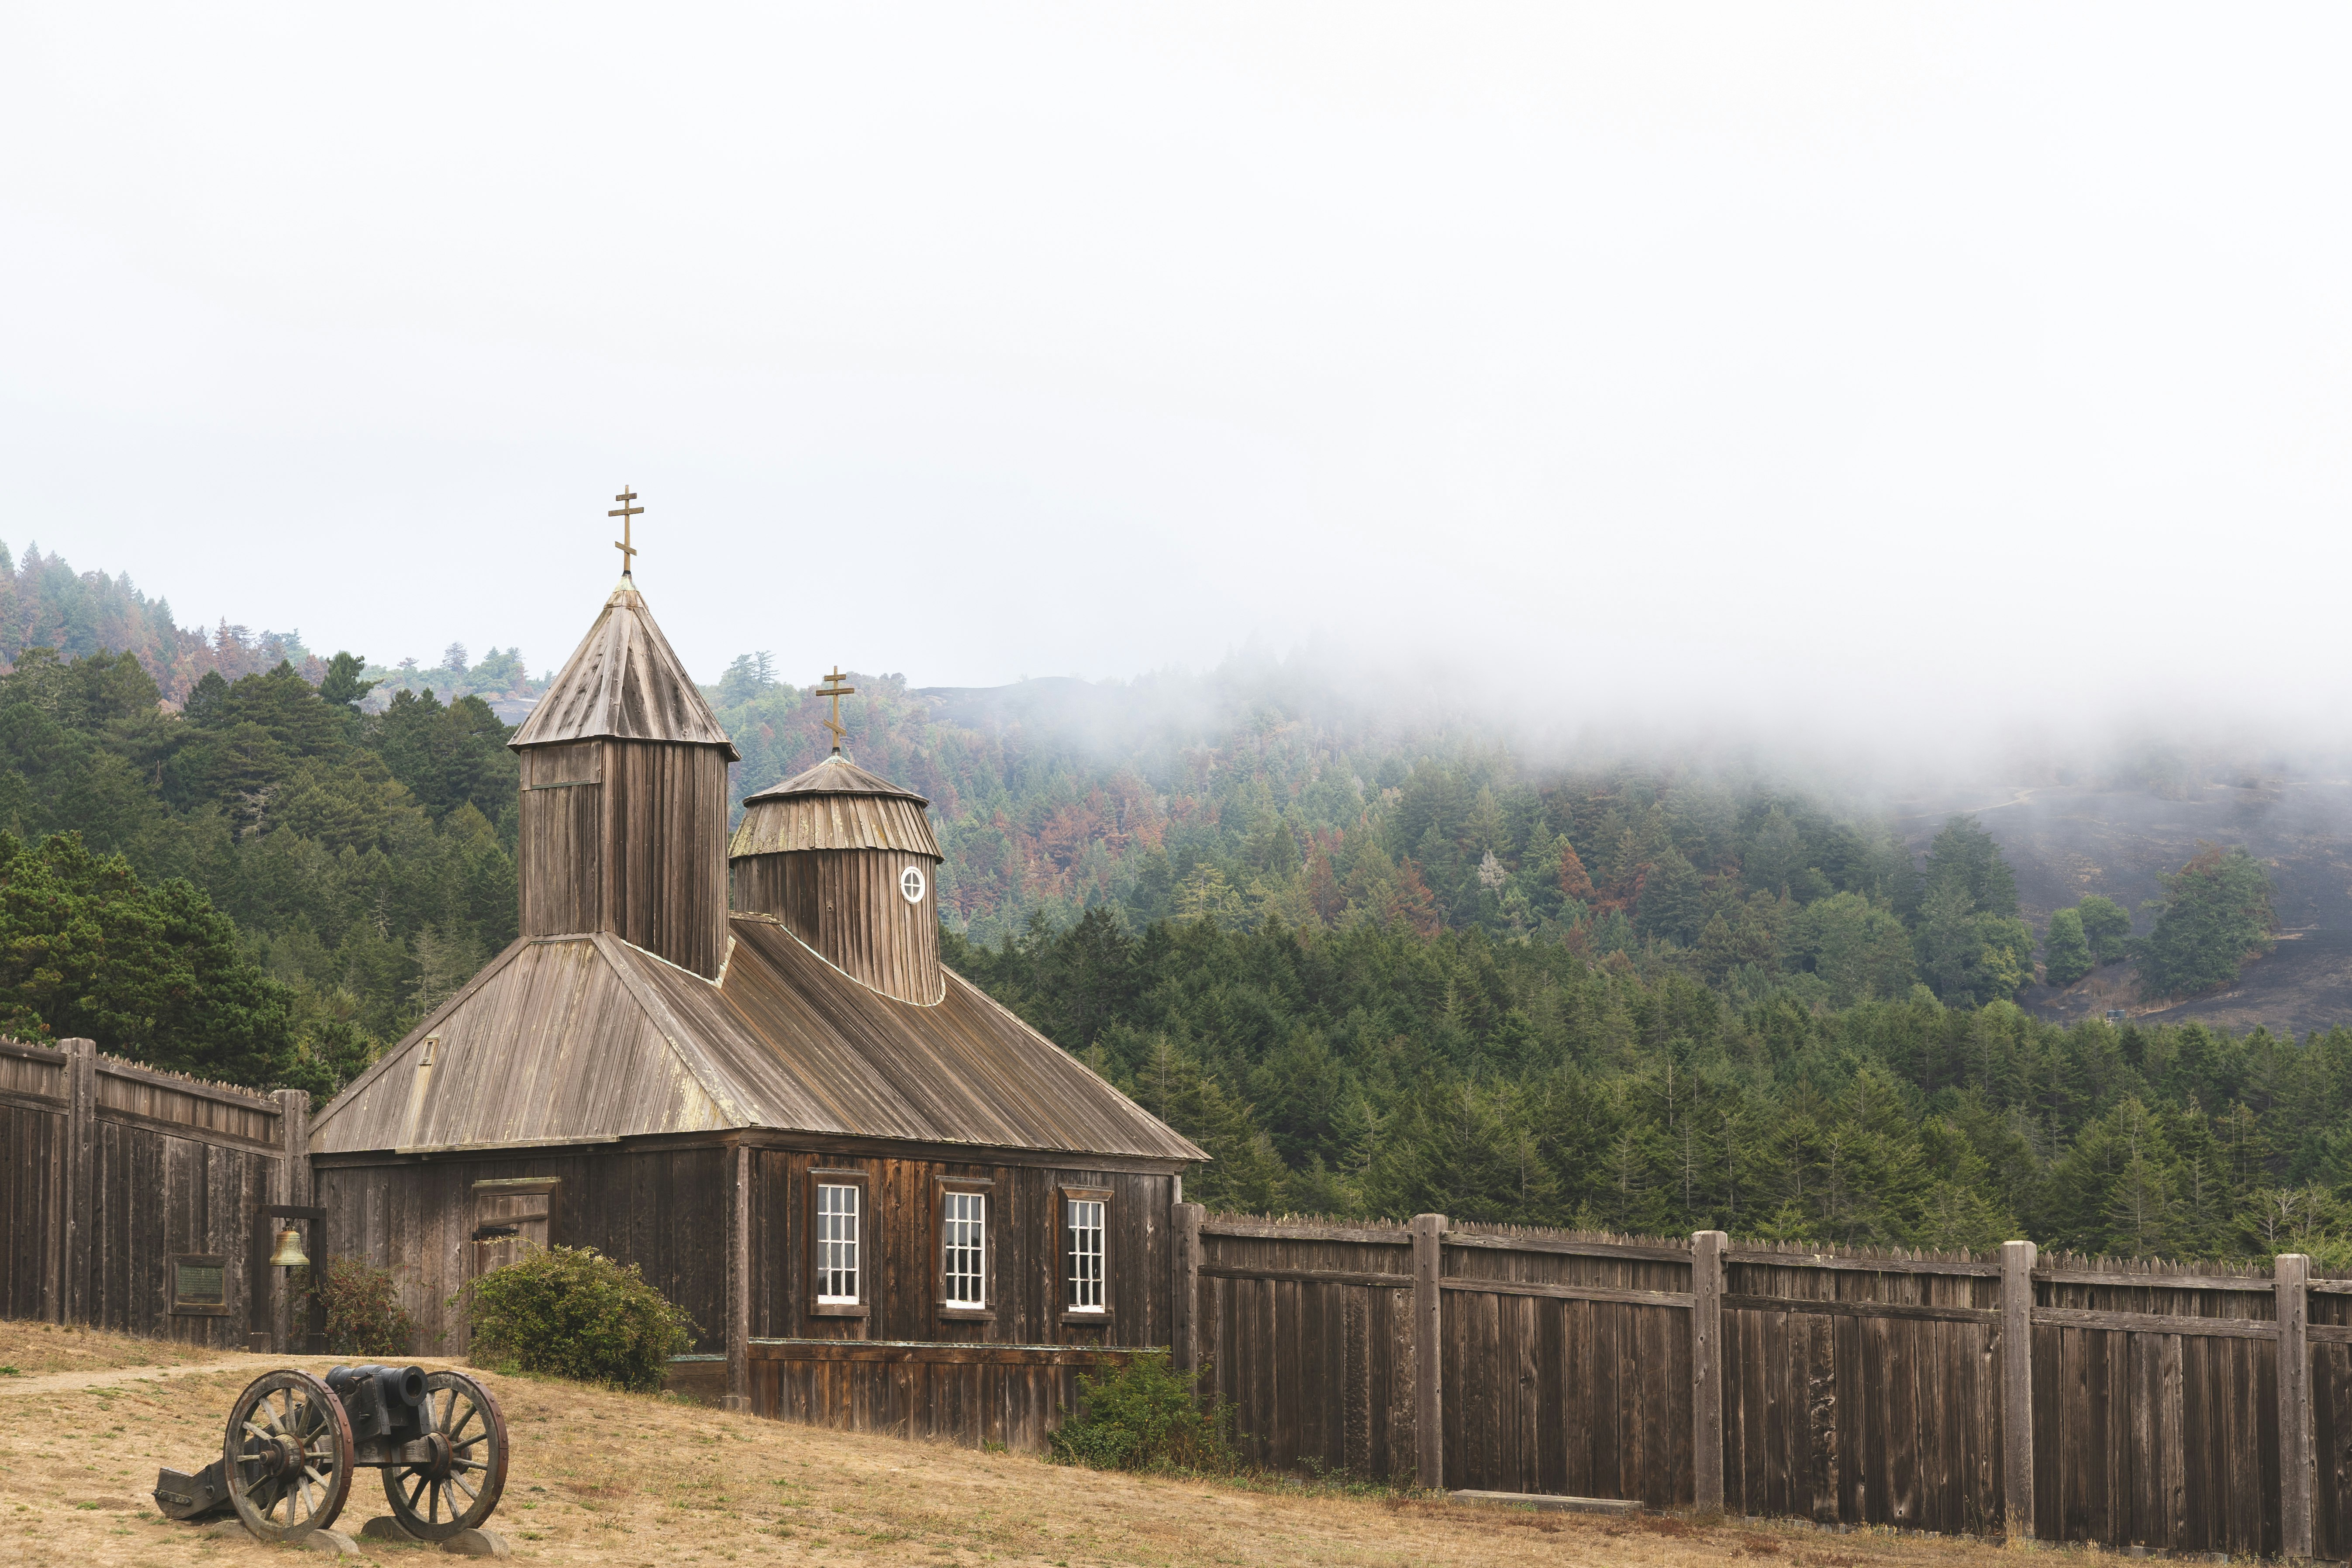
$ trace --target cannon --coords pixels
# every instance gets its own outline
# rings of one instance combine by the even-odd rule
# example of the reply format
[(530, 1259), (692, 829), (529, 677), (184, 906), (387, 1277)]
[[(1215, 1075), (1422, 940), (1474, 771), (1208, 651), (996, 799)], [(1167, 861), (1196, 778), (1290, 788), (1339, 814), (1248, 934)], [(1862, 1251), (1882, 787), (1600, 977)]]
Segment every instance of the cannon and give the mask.
[(486, 1387), (462, 1373), (369, 1364), (331, 1368), (323, 1380), (293, 1368), (265, 1373), (244, 1390), (229, 1414), (220, 1458), (194, 1475), (168, 1469), (160, 1471), (154, 1499), (166, 1516), (189, 1521), (233, 1510), (250, 1532), (265, 1541), (290, 1541), (332, 1524), (346, 1502), (354, 1469), (378, 1469), (393, 1515), (411, 1536), (442, 1542), (486, 1522), (501, 1495), (508, 1465), (508, 1436), (498, 1402)]

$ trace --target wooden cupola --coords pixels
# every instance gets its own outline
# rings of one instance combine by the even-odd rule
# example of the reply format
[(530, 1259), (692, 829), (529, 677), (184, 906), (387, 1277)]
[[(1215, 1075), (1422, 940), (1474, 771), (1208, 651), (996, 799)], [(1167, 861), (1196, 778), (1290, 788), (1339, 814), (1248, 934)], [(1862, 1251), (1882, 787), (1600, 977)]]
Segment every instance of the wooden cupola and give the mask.
[(524, 939), (604, 931), (706, 978), (717, 978), (725, 958), (728, 767), (740, 757), (650, 615), (630, 575), (625, 574), (592, 628), (511, 741), (522, 762), (520, 862), (521, 934)]
[(928, 1006), (940, 1002), (945, 987), (939, 957), (936, 871), (943, 857), (928, 818), (927, 799), (852, 764), (837, 751), (814, 767), (748, 798), (730, 848), (730, 903), (736, 911), (770, 915), (826, 962), (873, 991), (896, 1000)]

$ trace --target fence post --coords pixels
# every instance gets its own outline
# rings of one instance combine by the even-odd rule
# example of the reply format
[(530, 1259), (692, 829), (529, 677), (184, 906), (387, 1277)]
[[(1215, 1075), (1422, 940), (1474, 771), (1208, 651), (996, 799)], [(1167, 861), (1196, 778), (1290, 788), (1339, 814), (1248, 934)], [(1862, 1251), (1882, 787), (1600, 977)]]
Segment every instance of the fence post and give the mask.
[(69, 1037), (58, 1043), (68, 1055), (67, 1065), (68, 1111), (64, 1194), (64, 1273), (61, 1322), (87, 1322), (91, 1310), (91, 1259), (99, 1226), (94, 1176), (96, 1157), (94, 1126), (97, 1093), (97, 1053), (94, 1040)]
[[(307, 1131), (308, 1093), (298, 1089), (283, 1089), (275, 1093), (278, 1112), (279, 1155), (273, 1164), (269, 1180), (270, 1204), (299, 1206), (307, 1203), (308, 1147)], [(310, 1348), (295, 1328), (289, 1277), (265, 1263), (252, 1287), (266, 1294), (272, 1347), (284, 1353)], [(324, 1273), (330, 1258), (322, 1225), (313, 1220), (307, 1223), (306, 1249), (313, 1274)], [(260, 1229), (266, 1237), (273, 1227), (265, 1221)]]
[(1724, 1275), (1723, 1250), (1728, 1239), (1726, 1232), (1702, 1229), (1692, 1236), (1692, 1343), (1694, 1446), (1694, 1503), (1700, 1513), (1722, 1513), (1725, 1506), (1723, 1459), (1723, 1365), (1721, 1321)]
[(2277, 1373), (2279, 1409), (2282, 1556), (2305, 1561), (2312, 1556), (2314, 1467), (2309, 1359), (2307, 1350), (2307, 1287), (2310, 1261), (2306, 1255), (2278, 1254), (2274, 1261), (2275, 1317), (2279, 1326)]
[(749, 1412), (752, 1407), (749, 1351), (751, 1307), (750, 1255), (751, 1207), (751, 1149), (740, 1142), (730, 1152), (733, 1191), (727, 1216), (726, 1320), (727, 1389), (721, 1406), (728, 1411)]
[(1175, 1360), (1178, 1369), (1197, 1373), (1200, 1369), (1201, 1349), (1198, 1301), (1202, 1251), (1202, 1205), (1179, 1201), (1174, 1205), (1174, 1237), (1172, 1321)]
[(1414, 1413), (1417, 1485), (1426, 1490), (1443, 1489), (1444, 1484), (1441, 1331), (1442, 1237), (1448, 1225), (1444, 1215), (1423, 1213), (1412, 1221), (1415, 1363)]
[(2004, 1461), (2005, 1531), (2011, 1539), (2032, 1539), (2035, 1531), (2032, 1383), (2031, 1352), (2033, 1293), (2032, 1274), (2038, 1249), (2031, 1240), (2006, 1241), (2001, 1247), (2000, 1328), (2001, 1351), (2000, 1384)]

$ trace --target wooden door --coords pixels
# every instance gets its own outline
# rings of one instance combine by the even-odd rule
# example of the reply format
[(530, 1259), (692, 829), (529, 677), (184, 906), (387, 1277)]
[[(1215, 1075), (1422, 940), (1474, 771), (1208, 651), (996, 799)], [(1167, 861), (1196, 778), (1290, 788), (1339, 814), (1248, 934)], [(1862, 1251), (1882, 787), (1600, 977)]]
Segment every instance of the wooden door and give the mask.
[(480, 1180), (473, 1184), (476, 1223), (469, 1245), (468, 1278), (478, 1278), (493, 1269), (519, 1260), (529, 1249), (547, 1247), (559, 1242), (560, 1178)]

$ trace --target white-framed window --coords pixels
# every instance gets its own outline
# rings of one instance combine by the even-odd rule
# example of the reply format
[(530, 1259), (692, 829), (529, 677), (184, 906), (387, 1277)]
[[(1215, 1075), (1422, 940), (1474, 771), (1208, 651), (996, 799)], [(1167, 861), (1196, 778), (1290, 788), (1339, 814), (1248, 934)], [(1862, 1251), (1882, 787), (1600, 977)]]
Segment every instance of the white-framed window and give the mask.
[(1100, 1313), (1106, 1309), (1105, 1283), (1107, 1202), (1099, 1198), (1069, 1197), (1065, 1200), (1066, 1216), (1065, 1236), (1067, 1291), (1066, 1310)]
[(923, 872), (919, 867), (908, 866), (900, 872), (899, 888), (905, 900), (911, 904), (920, 904), (926, 892), (927, 880)]
[(860, 1300), (861, 1232), (860, 1185), (851, 1184), (819, 1183), (816, 1193), (817, 1301), (822, 1305), (855, 1305)]
[(978, 1309), (986, 1306), (986, 1193), (949, 1190), (941, 1193), (942, 1301), (950, 1308)]

